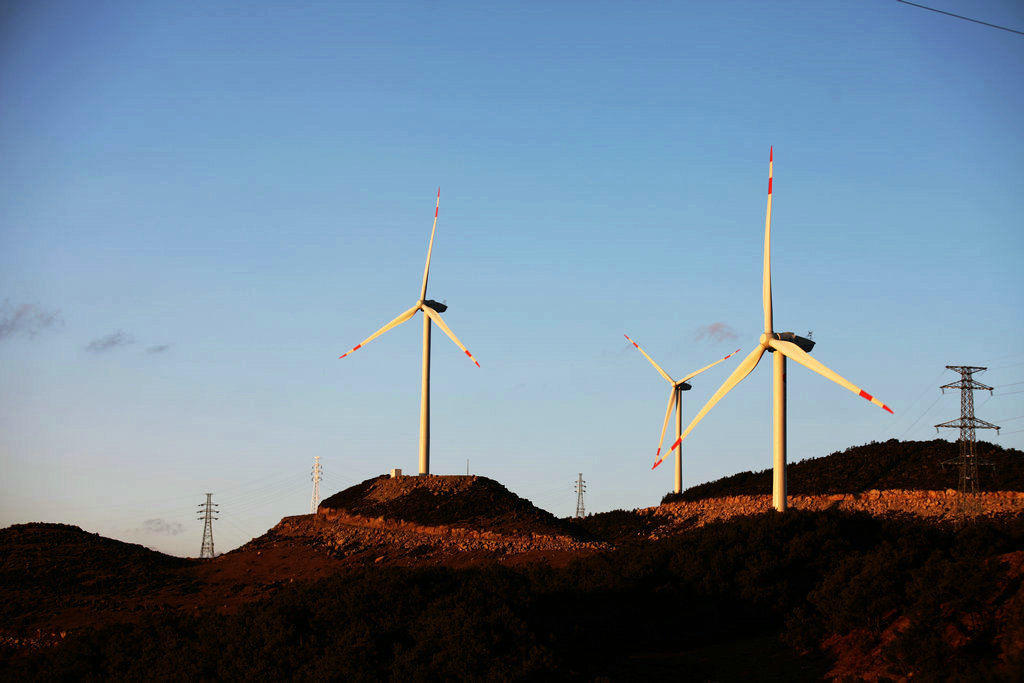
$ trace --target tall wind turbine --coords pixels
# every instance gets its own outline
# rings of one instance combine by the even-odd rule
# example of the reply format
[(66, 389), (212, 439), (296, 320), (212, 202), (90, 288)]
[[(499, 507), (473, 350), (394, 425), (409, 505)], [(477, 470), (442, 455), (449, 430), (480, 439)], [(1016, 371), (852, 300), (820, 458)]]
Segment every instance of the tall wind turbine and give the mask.
[[(692, 373), (677, 381), (672, 379), (640, 346), (627, 335), (623, 335), (648, 360), (655, 369), (672, 387), (670, 396), (658, 444), (656, 459), (660, 457), (664, 437), (673, 407), (676, 407), (676, 434), (678, 438), (682, 433), (682, 392), (690, 390), (691, 386), (687, 381), (738, 353), (740, 349)], [(681, 448), (676, 452), (675, 469), (675, 493), (680, 493), (682, 489), (682, 471)]]
[(429, 475), (429, 393), (431, 322), (435, 324), (480, 368), (479, 363), (445, 323), (440, 314), (448, 309), (446, 305), (426, 298), (427, 287), (432, 248), (438, 218), (440, 189), (438, 190), (435, 214), (419, 298), (416, 304), (385, 325), (352, 349), (338, 358), (343, 358), (364, 346), (377, 337), (412, 318), (419, 311), (423, 312), (423, 334), (419, 447), (419, 475)]
[[(763, 263), (763, 291), (764, 331), (756, 348), (743, 360), (698, 413), (668, 451), (674, 450), (721, 398), (747, 376), (755, 367), (765, 352), (774, 353), (773, 364), (773, 504), (776, 510), (783, 511), (787, 508), (786, 469), (786, 361), (787, 357), (892, 413), (892, 409), (876, 398), (831, 370), (809, 355), (815, 342), (790, 332), (777, 333), (773, 331), (770, 254), (773, 148), (770, 152), (769, 176)], [(655, 461), (654, 467), (658, 466), (664, 458)]]

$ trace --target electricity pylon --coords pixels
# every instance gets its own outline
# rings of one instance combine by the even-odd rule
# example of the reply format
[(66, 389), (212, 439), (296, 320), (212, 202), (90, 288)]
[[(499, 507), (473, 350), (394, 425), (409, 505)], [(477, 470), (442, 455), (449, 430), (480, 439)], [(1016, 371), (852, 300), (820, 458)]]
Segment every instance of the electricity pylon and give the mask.
[(196, 519), (204, 521), (204, 529), (200, 557), (213, 559), (214, 555), (214, 543), (213, 536), (212, 521), (220, 518), (213, 516), (219, 511), (214, 508), (218, 508), (218, 504), (212, 503), (212, 493), (206, 493), (206, 502), (198, 506), (202, 515)]
[(941, 386), (943, 393), (946, 388), (959, 389), (961, 393), (961, 418), (934, 425), (937, 431), (941, 428), (960, 428), (958, 458), (945, 461), (941, 464), (959, 465), (959, 476), (957, 512), (961, 515), (978, 513), (979, 502), (977, 496), (979, 492), (978, 465), (989, 465), (993, 463), (978, 461), (976, 453), (976, 429), (997, 429), (997, 434), (1000, 427), (975, 417), (973, 390), (987, 390), (992, 392), (993, 388), (974, 380), (972, 375), (988, 368), (975, 366), (946, 366), (946, 368), (961, 373), (960, 381)]
[(319, 462), (320, 456), (314, 456), (314, 464), (312, 470), (312, 478), (313, 484), (310, 514), (316, 514), (320, 500), (319, 483), (322, 476), (322, 467)]
[(586, 488), (586, 482), (582, 478), (582, 473), (579, 473), (577, 482), (575, 482), (574, 487), (577, 493), (576, 513), (575, 518), (581, 518), (585, 516), (584, 503), (584, 495)]

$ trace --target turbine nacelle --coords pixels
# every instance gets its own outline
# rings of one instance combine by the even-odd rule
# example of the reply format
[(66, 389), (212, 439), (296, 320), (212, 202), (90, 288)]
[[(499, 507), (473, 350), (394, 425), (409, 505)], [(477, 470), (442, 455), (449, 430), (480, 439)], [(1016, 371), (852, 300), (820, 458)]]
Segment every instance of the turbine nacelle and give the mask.
[(447, 309), (447, 305), (436, 301), (427, 299), (428, 300), (422, 300), (418, 302), (417, 306), (426, 306), (440, 313), (444, 313)]
[(688, 391), (692, 389), (692, 386), (688, 383), (684, 381), (680, 381), (674, 385), (677, 390), (682, 391)]
[(760, 344), (769, 352), (775, 351), (768, 342), (769, 339), (774, 339), (780, 341), (784, 341), (793, 343), (806, 353), (810, 353), (815, 345), (813, 340), (799, 336), (792, 332), (784, 332), (782, 333), (762, 334), (760, 338)]

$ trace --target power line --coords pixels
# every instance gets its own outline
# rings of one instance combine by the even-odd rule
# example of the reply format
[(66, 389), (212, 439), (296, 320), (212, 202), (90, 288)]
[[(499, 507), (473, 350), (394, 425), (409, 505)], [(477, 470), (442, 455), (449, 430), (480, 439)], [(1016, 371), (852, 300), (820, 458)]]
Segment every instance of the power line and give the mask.
[[(890, 434), (894, 434), (899, 427), (904, 421), (916, 408), (921, 403), (925, 395), (934, 390), (934, 386), (949, 370), (944, 368), (932, 381), (928, 383), (917, 397), (902, 411), (900, 415), (890, 428)], [(936, 399), (920, 416), (896, 438), (902, 440), (907, 433), (931, 410), (939, 399)]]
[(920, 421), (937, 403), (942, 397), (941, 393), (935, 400), (898, 438), (899, 440), (903, 440), (904, 436), (912, 430)]
[(1013, 29), (1007, 27), (986, 22), (934, 8), (914, 3), (907, 0), (896, 0), (898, 2), (959, 19), (1002, 30), (1014, 33), (1020, 35), (1024, 35), (1024, 32)]

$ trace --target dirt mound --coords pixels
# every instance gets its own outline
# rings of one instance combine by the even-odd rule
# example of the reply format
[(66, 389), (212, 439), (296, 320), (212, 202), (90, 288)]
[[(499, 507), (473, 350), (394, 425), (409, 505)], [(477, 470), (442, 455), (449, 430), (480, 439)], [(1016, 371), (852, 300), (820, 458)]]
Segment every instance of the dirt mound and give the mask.
[(335, 511), (357, 516), (407, 522), (425, 526), (447, 526), (501, 533), (525, 535), (531, 534), (568, 536), (585, 540), (590, 537), (586, 531), (535, 506), (529, 501), (519, 497), (494, 480), (480, 476), (405, 476), (394, 478), (384, 475), (360, 483), (325, 499), (320, 505), (319, 512), (325, 514)]

